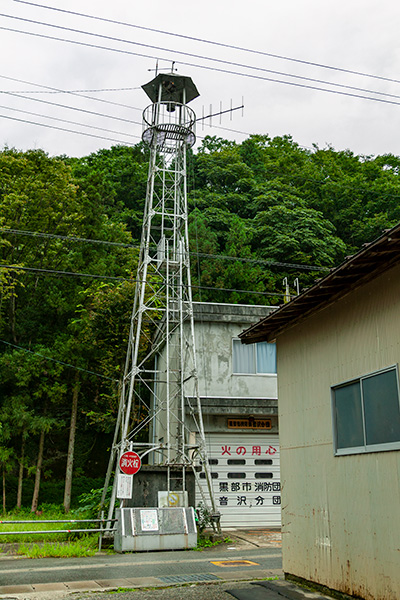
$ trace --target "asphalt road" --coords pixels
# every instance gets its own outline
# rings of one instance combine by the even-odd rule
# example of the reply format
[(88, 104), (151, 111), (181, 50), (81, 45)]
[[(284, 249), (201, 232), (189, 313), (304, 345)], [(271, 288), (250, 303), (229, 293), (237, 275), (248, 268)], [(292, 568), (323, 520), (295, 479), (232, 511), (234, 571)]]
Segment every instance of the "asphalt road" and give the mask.
[(282, 600), (287, 597), (291, 600), (309, 599), (320, 600), (321, 596), (303, 590), (282, 579), (280, 541), (280, 534), (276, 530), (260, 529), (261, 530), (236, 531), (229, 543), (200, 551), (180, 551), (114, 554), (103, 552), (93, 557), (65, 559), (28, 559), (0, 554), (0, 599), (9, 600), (117, 600), (200, 600)]
[[(242, 594), (246, 600), (257, 600), (257, 595), (263, 600), (286, 600), (281, 595), (273, 591), (264, 590), (260, 587), (256, 588), (255, 585), (249, 582), (237, 582), (225, 583), (202, 584), (160, 589), (146, 589), (130, 592), (123, 592), (118, 594), (118, 600), (234, 600), (237, 595), (233, 596), (232, 592)], [(75, 596), (73, 600), (116, 600), (116, 595), (105, 592), (100, 594), (92, 593)]]
[[(123, 589), (166, 588), (179, 585), (190, 594), (191, 585), (199, 586), (205, 591), (210, 589), (204, 583), (216, 584), (224, 582), (246, 580), (281, 575), (281, 548), (274, 540), (266, 547), (258, 547), (258, 537), (254, 537), (249, 540), (237, 539), (231, 543), (199, 551), (178, 551), (113, 554), (102, 552), (93, 557), (62, 559), (32, 559), (0, 556), (0, 598), (26, 598), (30, 600), (61, 597), (70, 592), (101, 592), (114, 589)], [(158, 589), (160, 597), (166, 596), (167, 591)], [(215, 593), (218, 588), (213, 585)]]
[[(268, 582), (242, 582), (203, 584), (160, 589), (145, 589), (134, 591), (118, 593), (118, 600), (232, 600), (236, 597), (236, 600), (332, 600), (332, 598), (283, 580), (275, 581)], [(104, 593), (98, 594), (94, 593), (74, 596), (74, 600), (115, 600), (115, 594)]]
[[(223, 576), (233, 569), (258, 571), (262, 578), (263, 571), (281, 569), (281, 551), (277, 548), (256, 548), (249, 550), (228, 550), (220, 551), (216, 548), (200, 552), (192, 551), (181, 551), (111, 554), (102, 553), (93, 557), (62, 559), (32, 559), (16, 558), (12, 560), (3, 560), (0, 564), (0, 586), (11, 585), (71, 582), (90, 580), (101, 580), (143, 578), (160, 578), (160, 583), (174, 583), (170, 577), (178, 576), (184, 578), (209, 575), (216, 573)], [(234, 563), (230, 566), (213, 565), (214, 561), (236, 561), (246, 560), (257, 564), (240, 564)]]

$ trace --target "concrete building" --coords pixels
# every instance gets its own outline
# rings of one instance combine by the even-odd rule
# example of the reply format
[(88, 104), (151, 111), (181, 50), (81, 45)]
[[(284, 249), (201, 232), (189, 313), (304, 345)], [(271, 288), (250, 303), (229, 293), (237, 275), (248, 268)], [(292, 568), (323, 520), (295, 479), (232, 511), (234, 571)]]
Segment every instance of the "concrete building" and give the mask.
[(241, 340), (245, 343), (276, 340), (277, 352), (282, 483), (282, 513), (283, 569), (287, 575), (302, 578), (354, 596), (371, 600), (393, 600), (400, 597), (400, 419), (398, 366), (400, 361), (400, 224), (364, 248), (302, 294), (242, 333)]
[[(241, 331), (270, 311), (272, 307), (203, 303), (194, 303), (194, 325), (199, 386), (207, 448), (214, 491), (217, 507), (221, 514), (221, 527), (240, 526), (280, 526), (280, 483), (276, 361), (275, 344), (263, 343), (247, 347), (242, 345), (238, 337)], [(162, 441), (166, 427), (165, 414), (157, 420), (151, 434), (153, 444)], [(164, 372), (165, 358), (162, 348), (157, 359), (157, 370)], [(157, 396), (162, 399), (162, 381), (157, 386)], [(200, 481), (204, 481), (205, 474), (200, 472)], [(202, 498), (197, 495), (197, 504)], [(190, 421), (190, 413), (186, 417)]]

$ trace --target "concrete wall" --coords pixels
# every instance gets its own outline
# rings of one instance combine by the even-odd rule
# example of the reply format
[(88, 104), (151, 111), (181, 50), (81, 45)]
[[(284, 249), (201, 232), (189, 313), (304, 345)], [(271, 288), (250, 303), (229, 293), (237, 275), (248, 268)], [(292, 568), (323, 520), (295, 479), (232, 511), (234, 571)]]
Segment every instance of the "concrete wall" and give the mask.
[[(133, 490), (132, 499), (124, 501), (124, 507), (158, 507), (158, 491), (168, 491), (167, 478), (167, 467), (162, 466), (142, 465), (140, 470), (133, 478)], [(195, 506), (195, 477), (192, 469), (187, 469), (185, 477), (186, 484), (185, 488), (188, 493), (188, 498), (189, 506)], [(182, 488), (181, 480), (182, 474), (182, 468), (171, 469), (170, 491), (180, 491)]]
[[(244, 329), (250, 325), (249, 321), (245, 319), (245, 315), (229, 313), (227, 308), (227, 314), (224, 321), (217, 312), (218, 320), (209, 318), (210, 316), (196, 314), (195, 329), (200, 396), (205, 397), (256, 398), (277, 398), (277, 380), (276, 375), (260, 374), (256, 375), (248, 374), (233, 374), (232, 363), (232, 339), (237, 337)], [(261, 318), (257, 313), (251, 317), (253, 323)], [(268, 307), (263, 307), (263, 317), (269, 312)], [(250, 314), (252, 307), (245, 307)], [(225, 305), (214, 305), (218, 307)]]
[(334, 457), (330, 389), (332, 385), (390, 366), (400, 361), (400, 267), (395, 267), (374, 281), (351, 293), (331, 306), (320, 311), (278, 337), (279, 404), (282, 482), (283, 568), (286, 572), (368, 600), (393, 600), (400, 597), (400, 554), (399, 549), (400, 497), (400, 450)]
[[(256, 322), (270, 312), (271, 307), (204, 303), (193, 303), (197, 368), (204, 426), (206, 433), (227, 431), (227, 416), (236, 416), (271, 417), (272, 427), (269, 433), (278, 433), (277, 400), (277, 374), (242, 375), (232, 374), (232, 340), (245, 328)], [(166, 439), (167, 418), (165, 410), (158, 415), (155, 427), (150, 427), (150, 441), (158, 441), (162, 438)], [(165, 380), (166, 363), (165, 350), (157, 358), (157, 367)], [(157, 394), (161, 402), (166, 400), (166, 386), (162, 383), (157, 383)], [(193, 379), (185, 385), (185, 394), (190, 398), (194, 396)], [(170, 360), (177, 352), (177, 338), (170, 343)], [(169, 425), (174, 436), (177, 432), (177, 421), (172, 417)], [(172, 400), (171, 413), (180, 414), (177, 400)], [(187, 413), (186, 422), (189, 429), (195, 432), (196, 428)], [(184, 326), (186, 337), (190, 332), (190, 325), (187, 321)], [(149, 462), (157, 462), (160, 457), (150, 455)], [(170, 373), (171, 378), (179, 374)]]

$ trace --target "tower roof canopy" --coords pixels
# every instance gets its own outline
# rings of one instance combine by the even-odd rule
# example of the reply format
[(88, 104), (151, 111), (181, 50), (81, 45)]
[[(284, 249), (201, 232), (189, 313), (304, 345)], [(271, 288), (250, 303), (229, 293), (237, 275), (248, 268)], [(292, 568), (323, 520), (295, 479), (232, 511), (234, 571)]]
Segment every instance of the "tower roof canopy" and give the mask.
[(161, 102), (172, 102), (183, 103), (184, 98), (183, 93), (184, 89), (186, 92), (185, 104), (189, 102), (200, 95), (195, 85), (190, 77), (179, 75), (172, 73), (166, 74), (159, 74), (150, 82), (142, 86), (142, 88), (153, 102), (158, 102), (159, 96), (159, 90), (160, 84), (162, 89), (161, 98)]

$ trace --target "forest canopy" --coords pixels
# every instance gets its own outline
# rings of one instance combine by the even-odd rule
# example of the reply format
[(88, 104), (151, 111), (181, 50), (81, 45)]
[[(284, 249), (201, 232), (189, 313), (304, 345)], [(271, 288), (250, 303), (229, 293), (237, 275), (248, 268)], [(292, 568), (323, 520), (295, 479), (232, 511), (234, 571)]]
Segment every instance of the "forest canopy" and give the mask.
[[(65, 510), (73, 503), (72, 476), (103, 477), (117, 409), (118, 383), (124, 363), (133, 299), (148, 169), (148, 152), (141, 143), (133, 147), (115, 146), (82, 158), (50, 157), (40, 149), (24, 152), (6, 148), (0, 154), (0, 467), (4, 483), (9, 491), (2, 501), (9, 506), (29, 503), (35, 511), (39, 501), (40, 480), (63, 481)], [(254, 134), (240, 144), (208, 135), (197, 150), (189, 153), (187, 170), (191, 263), (194, 300), (201, 301), (274, 305), (283, 303), (285, 277), (293, 294), (296, 278), (302, 289), (400, 220), (399, 156), (387, 155), (371, 157), (325, 148), (303, 149), (288, 136), (272, 138)]]

